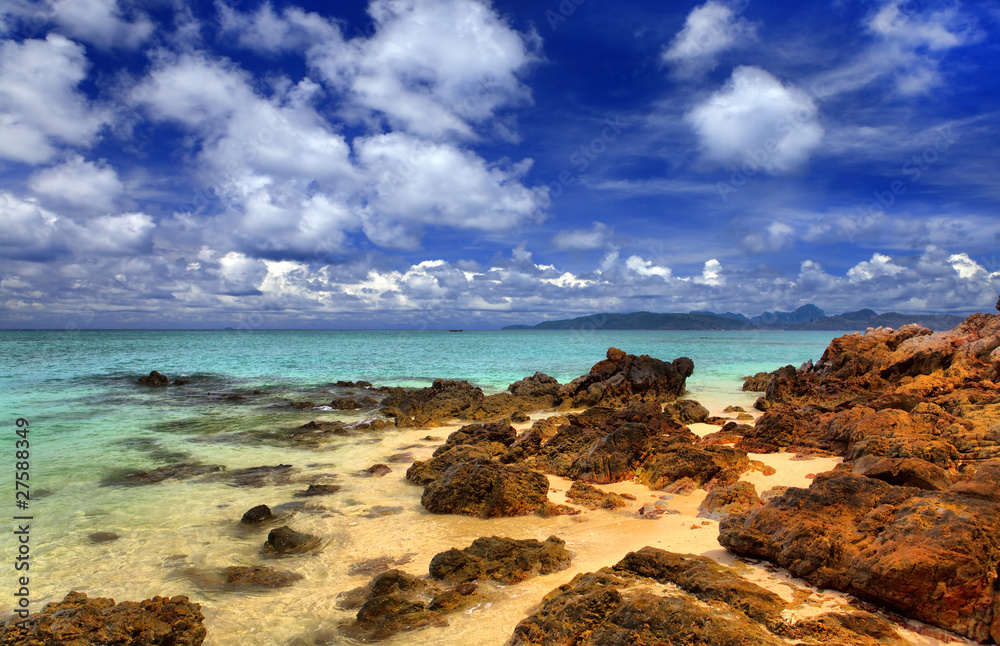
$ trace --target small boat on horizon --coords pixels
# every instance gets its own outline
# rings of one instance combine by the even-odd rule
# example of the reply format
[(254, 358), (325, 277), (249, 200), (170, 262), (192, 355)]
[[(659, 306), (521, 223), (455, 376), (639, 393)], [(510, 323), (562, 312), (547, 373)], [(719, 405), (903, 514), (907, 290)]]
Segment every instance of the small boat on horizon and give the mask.
[(463, 332), (463, 330), (461, 329), (450, 329), (447, 331), (452, 332)]

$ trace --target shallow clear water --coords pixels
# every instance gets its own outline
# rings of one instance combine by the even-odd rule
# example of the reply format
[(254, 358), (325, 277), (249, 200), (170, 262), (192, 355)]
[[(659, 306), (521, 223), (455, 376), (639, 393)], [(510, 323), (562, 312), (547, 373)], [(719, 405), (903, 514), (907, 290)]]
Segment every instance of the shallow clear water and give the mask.
[[(365, 583), (369, 577), (348, 575), (348, 565), (368, 557), (412, 555), (406, 571), (424, 575), (432, 554), (493, 534), (542, 539), (556, 533), (569, 541), (579, 563), (600, 567), (609, 542), (621, 542), (621, 556), (650, 537), (631, 529), (618, 536), (615, 528), (633, 520), (604, 511), (573, 518), (483, 520), (427, 514), (419, 504), (420, 490), (402, 480), (407, 464), (396, 464), (386, 478), (358, 478), (354, 473), (405, 449), (425, 459), (435, 447), (426, 430), (389, 430), (365, 436), (337, 438), (318, 446), (291, 447), (269, 440), (268, 430), (296, 427), (310, 420), (360, 419), (358, 414), (291, 409), (289, 401), (327, 401), (338, 394), (336, 380), (366, 380), (378, 385), (428, 386), (434, 378), (466, 379), (491, 393), (539, 370), (564, 382), (587, 372), (611, 346), (667, 360), (686, 355), (695, 361), (695, 372), (688, 382), (691, 397), (712, 404), (752, 404), (754, 395), (740, 392), (742, 375), (818, 359), (834, 333), (751, 332), (531, 331), (449, 333), (433, 331), (0, 331), (0, 409), (8, 438), (5, 469), (13, 471), (14, 420), (22, 416), (30, 421), (32, 492), (49, 494), (32, 501), (32, 609), (77, 590), (121, 600), (182, 593), (203, 604), (211, 644), (232, 644), (347, 643), (334, 629), (350, 614), (335, 608), (336, 594)], [(237, 523), (244, 511), (258, 504), (281, 505), (317, 477), (343, 485), (343, 492), (315, 499), (288, 519), (293, 528), (322, 536), (328, 542), (321, 554), (268, 561), (258, 553), (267, 531), (243, 531)], [(466, 643), (473, 633), (480, 642), (501, 644), (526, 609), (564, 578), (552, 575), (498, 592), (496, 603), (454, 618), (450, 629), (433, 629), (399, 636), (390, 643)], [(263, 465), (294, 465), (290, 481), (258, 487), (238, 486), (224, 474), (138, 487), (102, 486), (102, 480), (126, 469), (150, 469), (176, 463), (219, 464), (232, 470)], [(300, 573), (306, 578), (288, 589), (250, 593), (222, 592), (205, 581), (224, 566), (266, 564)], [(157, 389), (137, 386), (136, 377), (155, 369), (171, 377), (187, 375), (191, 385)], [(378, 505), (402, 508), (394, 515), (372, 518), (365, 511)], [(94, 544), (87, 536), (96, 531), (115, 532), (120, 540)], [(13, 486), (9, 481), (0, 508), (14, 516)], [(230, 403), (219, 394), (243, 394), (247, 399)], [(3, 559), (12, 558), (13, 543), (5, 538)]]

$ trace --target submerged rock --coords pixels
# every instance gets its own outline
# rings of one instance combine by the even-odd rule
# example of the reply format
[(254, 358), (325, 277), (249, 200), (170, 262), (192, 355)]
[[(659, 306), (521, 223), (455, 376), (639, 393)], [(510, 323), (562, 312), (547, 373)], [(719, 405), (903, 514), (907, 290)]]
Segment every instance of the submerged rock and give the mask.
[(373, 575), (388, 571), (389, 569), (401, 566), (411, 562), (413, 553), (397, 558), (386, 556), (367, 559), (351, 564), (348, 568), (348, 575)]
[(138, 470), (125, 471), (103, 478), (100, 486), (138, 486), (156, 484), (168, 480), (184, 480), (196, 477), (225, 471), (226, 467), (222, 465), (207, 465), (183, 463), (156, 468), (150, 471)]
[(296, 531), (287, 526), (283, 526), (270, 531), (263, 549), (264, 553), (275, 555), (288, 555), (304, 553), (315, 550), (320, 547), (322, 542), (320, 538), (309, 534)]
[(141, 385), (148, 386), (161, 387), (170, 385), (169, 378), (155, 370), (153, 370), (146, 376), (139, 377), (138, 382)]
[(250, 525), (263, 523), (274, 518), (272, 511), (267, 505), (262, 504), (252, 508), (243, 514), (240, 522), (243, 524)]
[(296, 497), (311, 497), (329, 495), (340, 492), (343, 488), (341, 485), (335, 484), (310, 484), (306, 490), (296, 492), (292, 495)]
[(357, 475), (361, 477), (382, 477), (392, 472), (392, 468), (385, 464), (378, 463), (370, 467), (359, 472)]
[(88, 535), (89, 540), (93, 543), (102, 543), (117, 541), (121, 536), (113, 532), (98, 531)]
[(304, 577), (297, 573), (281, 571), (265, 566), (230, 566), (224, 569), (225, 582), (230, 589), (242, 589), (258, 587), (269, 588), (278, 588), (289, 587), (295, 582), (300, 580)]
[(55, 644), (126, 644), (130, 646), (200, 646), (207, 634), (199, 604), (189, 602), (187, 596), (162, 597), (158, 596), (138, 602), (126, 601), (118, 603), (108, 598), (88, 598), (86, 594), (71, 591), (62, 602), (48, 603), (41, 612), (31, 614), (24, 622), (8, 621), (0, 635), (0, 642), (3, 646)]

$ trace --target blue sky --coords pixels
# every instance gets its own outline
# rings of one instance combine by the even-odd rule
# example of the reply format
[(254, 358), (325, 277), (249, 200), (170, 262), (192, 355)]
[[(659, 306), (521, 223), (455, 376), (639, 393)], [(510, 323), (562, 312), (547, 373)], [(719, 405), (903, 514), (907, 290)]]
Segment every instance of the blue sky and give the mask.
[(990, 312), (1000, 291), (1000, 5), (952, 0), (834, 0), (814, 3), (738, 0), (732, 2), (399, 0), (322, 2), (58, 0), (39, 2), (8, 0), (0, 10), (0, 320), (4, 327), (494, 327), (606, 311), (738, 311), (749, 315), (814, 303), (832, 313), (867, 307), (908, 312)]

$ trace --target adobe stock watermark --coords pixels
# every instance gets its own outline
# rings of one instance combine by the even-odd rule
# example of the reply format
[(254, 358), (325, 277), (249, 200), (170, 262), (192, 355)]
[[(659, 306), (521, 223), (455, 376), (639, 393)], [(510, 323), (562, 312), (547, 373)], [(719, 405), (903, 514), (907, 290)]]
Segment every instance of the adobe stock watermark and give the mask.
[(906, 194), (910, 186), (918, 182), (931, 167), (939, 161), (942, 157), (959, 139), (960, 135), (953, 130), (953, 123), (939, 129), (933, 142), (922, 150), (909, 158), (900, 166), (900, 171), (908, 180), (899, 179), (893, 180), (882, 190), (873, 191), (874, 200), (866, 206), (857, 206), (857, 214), (853, 217), (848, 235), (849, 240), (853, 241), (855, 234), (865, 230), (873, 224), (877, 219), (885, 217), (888, 211), (895, 205), (900, 197)]
[(678, 62), (684, 65), (698, 65), (703, 61), (700, 57), (707, 53), (715, 53), (719, 42), (726, 42), (732, 39), (732, 35), (722, 28), (722, 24), (729, 28), (733, 26), (733, 21), (747, 10), (751, 3), (750, 0), (739, 0), (725, 6), (730, 10), (729, 21), (721, 23), (714, 22), (699, 29), (697, 37), (692, 44), (685, 41), (685, 46), (691, 48), (676, 59), (671, 55), (670, 63)]
[(566, 22), (576, 11), (578, 7), (584, 4), (587, 0), (561, 0), (555, 7), (556, 10), (550, 9), (545, 11), (545, 18), (553, 31), (557, 30), (558, 26), (562, 23)]
[[(601, 121), (601, 128), (592, 140), (582, 144), (570, 154), (568, 161), (575, 168), (565, 167), (556, 174), (556, 178), (544, 185), (544, 199), (538, 193), (533, 197), (534, 211), (527, 221), (535, 221), (543, 210), (551, 205), (552, 201), (562, 196), (568, 186), (572, 186), (592, 165), (598, 159), (620, 138), (625, 131), (627, 124), (623, 122), (620, 116), (610, 116)], [(519, 234), (522, 230), (522, 219), (512, 215), (514, 227)]]
[(558, 199), (563, 193), (566, 187), (575, 183), (579, 177), (587, 171), (593, 163), (607, 151), (610, 145), (616, 142), (622, 134), (626, 125), (619, 116), (605, 118), (603, 122), (604, 126), (598, 135), (589, 142), (581, 145), (569, 156), (569, 161), (576, 169), (565, 168), (558, 173), (555, 180), (547, 184), (550, 199)]

